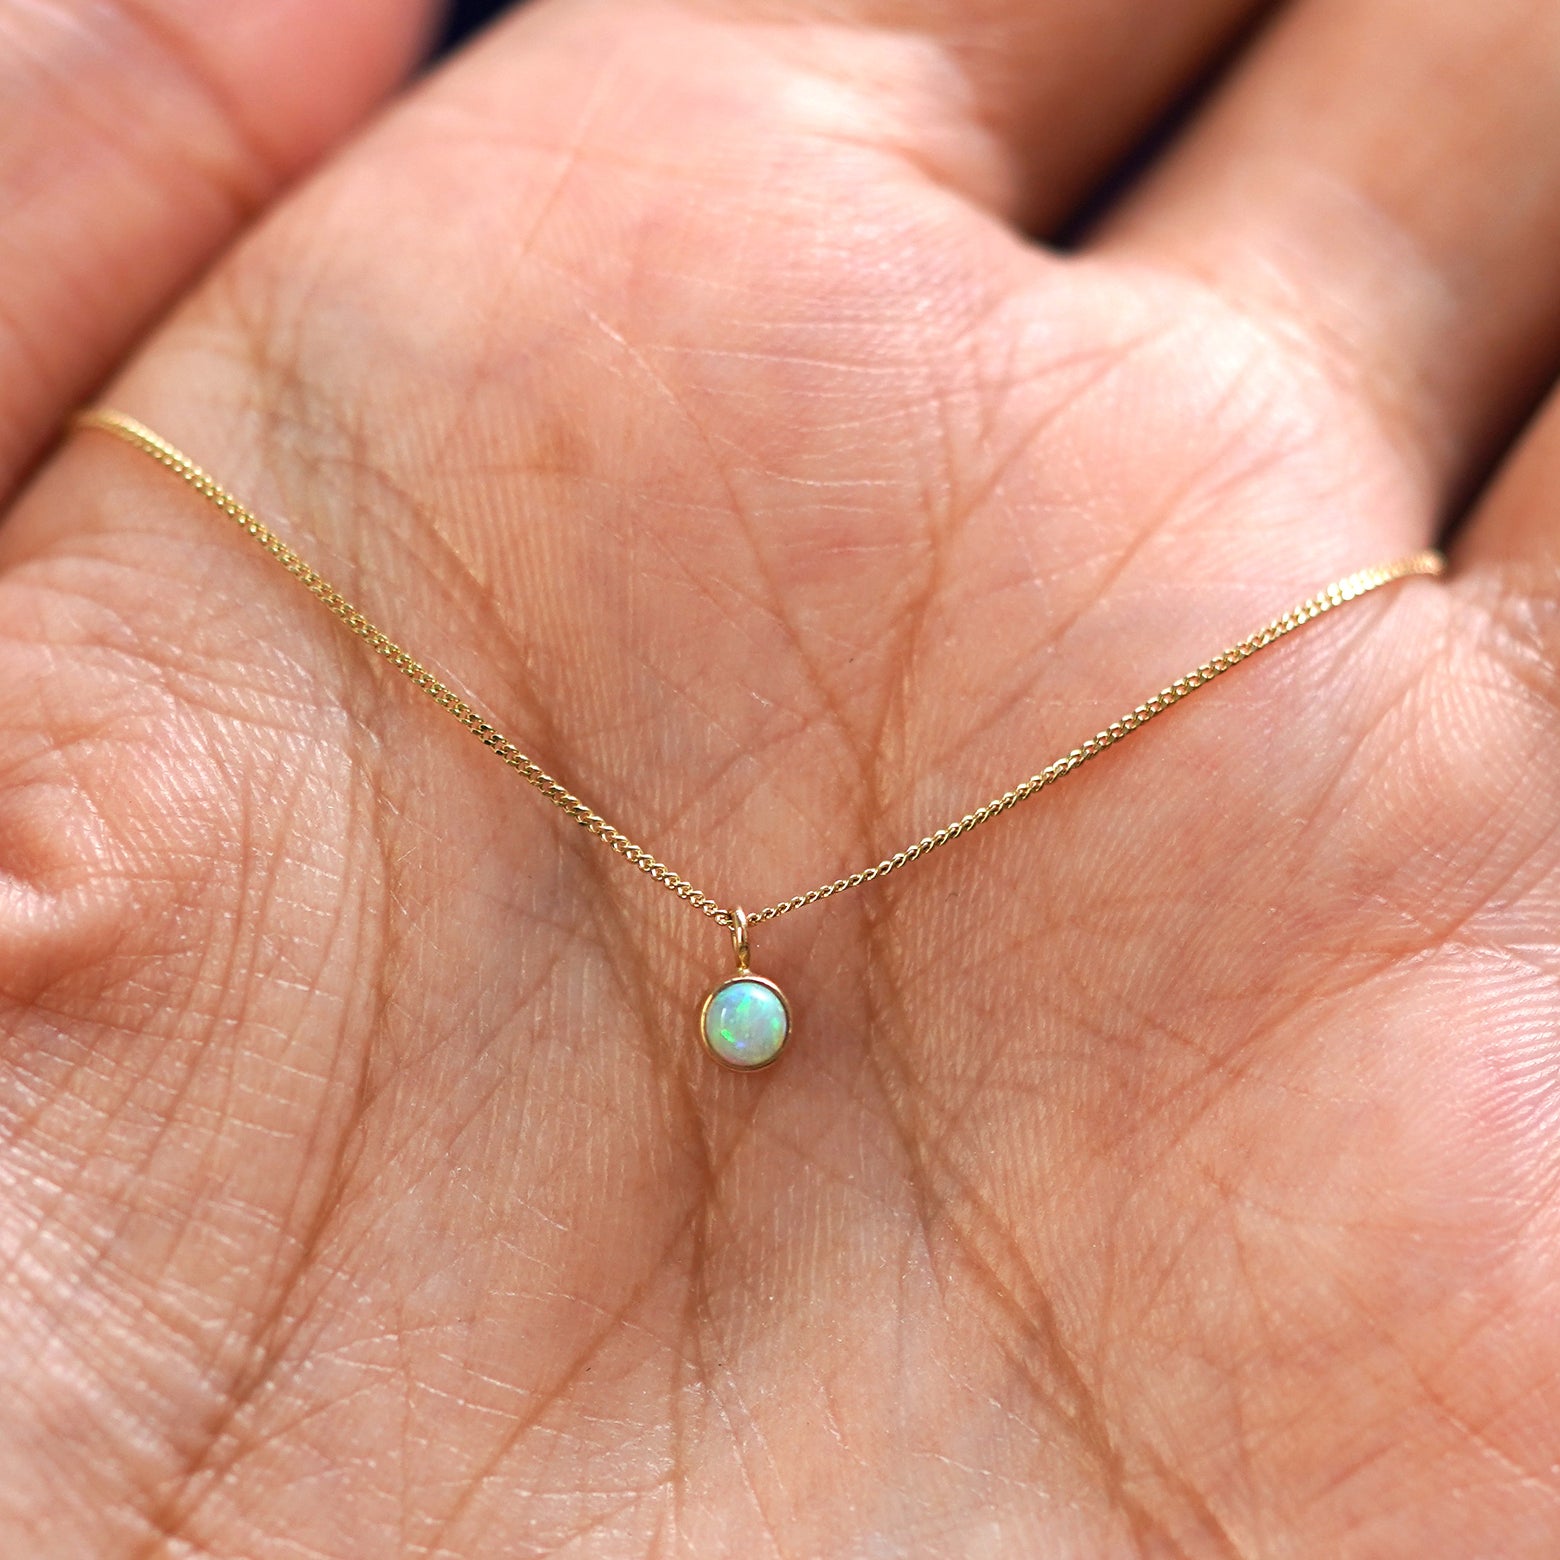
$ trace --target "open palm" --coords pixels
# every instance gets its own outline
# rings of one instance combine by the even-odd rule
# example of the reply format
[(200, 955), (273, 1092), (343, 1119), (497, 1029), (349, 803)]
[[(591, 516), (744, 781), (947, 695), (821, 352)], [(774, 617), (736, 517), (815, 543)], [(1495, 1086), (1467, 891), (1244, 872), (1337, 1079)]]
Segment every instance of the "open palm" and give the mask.
[[(1560, 407), (1518, 432), (1560, 359), (1560, 6), (1528, 0), (1296, 0), (1236, 50), (1215, 90), (1067, 255), (1045, 247), (1127, 146), (1254, 18), (1245, 0), (557, 0), (527, 8), (276, 200), (386, 90), (424, 23), (413, 0), (35, 5), (0, 4), (1, 472), (13, 491), (0, 541), (1, 1551), (8, 1556), (1553, 1556), (1560, 1538)], [(1266, 653), (1041, 798), (900, 875), (757, 929), (754, 966), (787, 988), (797, 1035), (782, 1066), (756, 1079), (712, 1067), (693, 1032), (700, 997), (731, 966), (728, 938), (529, 793), (168, 472), (105, 437), (80, 434), (38, 466), (49, 433), (112, 370), (109, 398), (181, 444), (569, 786), (726, 904), (762, 905), (877, 859), (1045, 764), (1151, 691), (1333, 577), (1424, 545), (1463, 511), (1450, 582), (1398, 585)]]

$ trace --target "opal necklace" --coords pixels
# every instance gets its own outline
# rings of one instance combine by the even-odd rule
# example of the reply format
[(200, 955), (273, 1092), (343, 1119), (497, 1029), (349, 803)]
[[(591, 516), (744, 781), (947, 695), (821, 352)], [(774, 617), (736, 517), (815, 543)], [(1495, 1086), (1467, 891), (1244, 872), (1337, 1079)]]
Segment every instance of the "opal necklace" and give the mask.
[(750, 928), (888, 876), (982, 825), (1058, 781), (1193, 693), (1261, 650), (1334, 609), (1400, 579), (1441, 574), (1445, 560), (1435, 551), (1422, 551), (1342, 578), (1167, 686), (1058, 759), (990, 801), (875, 864), (750, 913), (720, 904), (631, 840), (539, 766), (453, 690), (383, 632), (261, 520), (185, 454), (136, 419), (106, 408), (81, 413), (76, 426), (109, 433), (147, 454), (181, 478), (257, 542), (337, 618), (567, 816), (660, 885), (730, 933), (737, 969), (710, 990), (699, 1013), (698, 1034), (709, 1055), (726, 1067), (741, 1072), (759, 1072), (778, 1060), (793, 1033), (792, 1011), (780, 986), (750, 970)]

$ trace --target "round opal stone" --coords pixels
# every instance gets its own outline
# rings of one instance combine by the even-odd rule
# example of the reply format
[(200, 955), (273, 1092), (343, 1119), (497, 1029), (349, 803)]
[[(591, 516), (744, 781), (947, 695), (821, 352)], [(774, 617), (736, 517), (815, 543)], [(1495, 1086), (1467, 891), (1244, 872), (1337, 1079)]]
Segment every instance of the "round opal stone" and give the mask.
[(722, 1062), (736, 1069), (753, 1070), (774, 1063), (788, 1038), (790, 1022), (785, 1003), (776, 987), (758, 978), (742, 975), (723, 983), (708, 997), (703, 1016), (703, 1036), (708, 1049)]

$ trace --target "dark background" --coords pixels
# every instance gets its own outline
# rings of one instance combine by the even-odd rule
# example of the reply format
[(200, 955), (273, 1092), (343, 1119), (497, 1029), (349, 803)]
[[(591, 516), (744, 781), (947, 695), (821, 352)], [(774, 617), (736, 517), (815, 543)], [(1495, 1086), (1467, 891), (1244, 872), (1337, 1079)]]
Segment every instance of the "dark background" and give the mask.
[(441, 52), (455, 45), (507, 7), (507, 0), (455, 0), (448, 8), (442, 39), (437, 52)]

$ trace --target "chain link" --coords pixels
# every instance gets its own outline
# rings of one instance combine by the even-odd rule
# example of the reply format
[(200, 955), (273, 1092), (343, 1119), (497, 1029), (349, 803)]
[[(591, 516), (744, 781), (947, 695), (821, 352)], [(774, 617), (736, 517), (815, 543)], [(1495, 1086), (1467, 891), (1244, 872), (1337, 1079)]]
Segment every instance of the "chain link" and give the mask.
[[(80, 414), (76, 427), (104, 431), (143, 451), (182, 479), (256, 541), (341, 622), (563, 813), (646, 875), (710, 919), (735, 930), (739, 912), (724, 907), (622, 833), (517, 747), (464, 699), (381, 630), (261, 520), (188, 456), (136, 419), (112, 410), (98, 409)], [(961, 837), (1055, 783), (1254, 654), (1344, 604), (1406, 577), (1439, 575), (1445, 567), (1441, 554), (1429, 550), (1349, 574), (1170, 684), (1042, 770), (978, 808), (869, 867), (746, 915), (746, 925), (760, 924), (881, 879)]]

